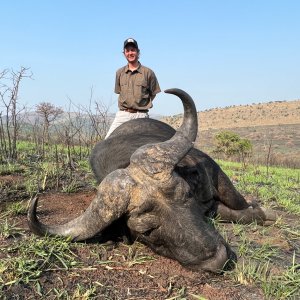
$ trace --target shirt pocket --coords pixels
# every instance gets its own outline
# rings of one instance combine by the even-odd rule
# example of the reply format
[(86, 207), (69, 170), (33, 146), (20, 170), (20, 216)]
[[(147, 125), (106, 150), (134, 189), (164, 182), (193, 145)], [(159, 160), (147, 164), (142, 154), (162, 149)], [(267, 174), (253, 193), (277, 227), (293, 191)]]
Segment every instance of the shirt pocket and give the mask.
[(120, 86), (127, 86), (128, 84), (128, 80), (127, 76), (121, 76), (120, 79)]
[(136, 86), (136, 93), (137, 97), (141, 99), (144, 98), (149, 98), (149, 93), (148, 84), (146, 80), (144, 80), (138, 79), (135, 84)]
[(120, 94), (119, 101), (123, 106), (124, 104), (128, 105), (128, 99), (130, 99), (131, 98), (130, 91), (128, 87), (128, 76), (127, 78), (126, 74), (124, 74), (120, 76), (120, 82), (119, 80), (120, 86)]

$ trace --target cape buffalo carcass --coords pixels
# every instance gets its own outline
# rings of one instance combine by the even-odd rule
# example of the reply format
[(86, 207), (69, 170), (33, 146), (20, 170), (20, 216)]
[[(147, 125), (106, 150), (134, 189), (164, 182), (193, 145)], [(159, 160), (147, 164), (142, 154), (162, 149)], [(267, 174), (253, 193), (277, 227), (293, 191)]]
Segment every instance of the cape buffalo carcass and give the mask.
[(134, 240), (138, 240), (152, 248), (155, 252), (178, 261), (183, 265), (194, 270), (206, 270), (216, 272), (233, 267), (236, 256), (224, 239), (212, 225), (208, 218), (219, 215), (222, 220), (249, 223), (255, 220), (260, 224), (267, 224), (274, 221), (274, 216), (254, 203), (248, 204), (217, 164), (208, 155), (193, 147), (198, 128), (196, 108), (192, 99), (187, 93), (178, 89), (170, 89), (164, 92), (176, 95), (181, 99), (184, 107), (184, 114), (182, 126), (176, 131), (165, 123), (151, 119), (139, 119), (127, 122), (115, 130), (110, 137), (96, 145), (90, 158), (91, 166), (99, 183), (97, 195), (83, 214), (63, 225), (44, 225), (36, 217), (37, 199), (31, 201), (28, 213), (29, 228), (35, 233), (41, 235), (49, 234), (71, 237), (75, 242), (89, 239), (109, 228), (117, 220), (124, 220), (123, 225)]

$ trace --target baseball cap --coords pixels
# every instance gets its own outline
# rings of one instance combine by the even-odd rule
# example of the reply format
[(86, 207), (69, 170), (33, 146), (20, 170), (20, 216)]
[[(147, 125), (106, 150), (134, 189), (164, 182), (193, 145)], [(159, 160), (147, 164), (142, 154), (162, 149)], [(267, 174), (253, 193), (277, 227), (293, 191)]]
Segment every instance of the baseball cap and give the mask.
[(129, 38), (125, 40), (124, 45), (124, 49), (128, 44), (132, 44), (135, 48), (139, 49), (138, 46), (138, 44), (136, 40), (132, 38)]

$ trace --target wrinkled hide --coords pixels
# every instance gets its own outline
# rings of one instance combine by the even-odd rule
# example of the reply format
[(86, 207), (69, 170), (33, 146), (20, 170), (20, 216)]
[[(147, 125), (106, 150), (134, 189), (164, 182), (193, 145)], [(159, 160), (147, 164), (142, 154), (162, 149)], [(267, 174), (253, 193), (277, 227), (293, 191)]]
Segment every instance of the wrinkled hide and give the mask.
[(91, 165), (99, 184), (97, 196), (85, 212), (77, 218), (63, 225), (51, 226), (40, 223), (36, 216), (37, 200), (32, 200), (28, 214), (29, 226), (34, 233), (67, 236), (77, 241), (88, 239), (108, 229), (116, 220), (124, 220), (120, 224), (133, 240), (137, 239), (150, 247), (159, 254), (178, 260), (181, 264), (194, 270), (205, 270), (216, 272), (232, 267), (236, 257), (230, 247), (214, 227), (208, 222), (208, 218), (219, 214), (223, 220), (249, 223), (254, 220), (261, 224), (273, 222), (274, 216), (260, 208), (255, 202), (249, 205), (220, 168), (209, 156), (193, 147), (197, 134), (197, 112), (191, 97), (180, 89), (172, 89), (165, 92), (176, 95), (181, 99), (184, 107), (184, 114), (182, 126), (176, 131), (165, 123), (150, 119), (139, 119), (127, 122), (116, 129), (108, 139), (100, 142), (95, 146), (90, 159)]

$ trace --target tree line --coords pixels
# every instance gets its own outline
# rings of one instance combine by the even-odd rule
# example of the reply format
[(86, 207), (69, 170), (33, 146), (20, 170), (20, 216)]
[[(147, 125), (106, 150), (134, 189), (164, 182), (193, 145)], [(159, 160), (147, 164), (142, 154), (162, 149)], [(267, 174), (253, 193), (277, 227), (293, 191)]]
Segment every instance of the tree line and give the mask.
[[(81, 160), (83, 153), (83, 149), (91, 149), (97, 141), (102, 140), (105, 136), (110, 124), (109, 107), (100, 101), (95, 101), (92, 89), (86, 106), (82, 104), (78, 105), (69, 100), (68, 110), (56, 106), (48, 101), (42, 101), (30, 110), (23, 104), (19, 100), (19, 93), (21, 85), (25, 79), (32, 79), (32, 73), (29, 68), (21, 67), (18, 71), (7, 69), (0, 71), (0, 163), (17, 161), (18, 155), (17, 141), (25, 140), (34, 143), (35, 147), (35, 155), (41, 158), (44, 158), (47, 147), (61, 144), (67, 147), (70, 167), (72, 164), (72, 152), (77, 154)], [(241, 138), (238, 134), (227, 131), (221, 131), (215, 135), (215, 147), (211, 153), (221, 158), (230, 159), (241, 161), (244, 167), (251, 156), (253, 152), (253, 146), (250, 140)], [(272, 139), (268, 145), (266, 158), (264, 163), (268, 166), (272, 163)]]
[(24, 140), (35, 143), (35, 154), (41, 157), (45, 155), (47, 145), (62, 144), (67, 146), (70, 152), (72, 147), (77, 147), (80, 155), (82, 148), (91, 148), (98, 141), (104, 138), (110, 124), (109, 107), (100, 102), (93, 99), (93, 92), (91, 88), (90, 98), (87, 105), (76, 105), (70, 99), (67, 111), (47, 101), (42, 101), (30, 110), (19, 100), (19, 92), (21, 85), (25, 79), (32, 79), (32, 73), (29, 68), (22, 67), (17, 71), (6, 69), (0, 72), (0, 162), (11, 162), (16, 161), (19, 155), (18, 151), (17, 142)]

